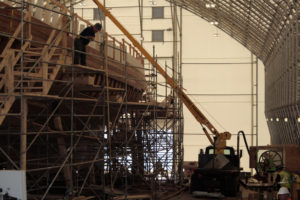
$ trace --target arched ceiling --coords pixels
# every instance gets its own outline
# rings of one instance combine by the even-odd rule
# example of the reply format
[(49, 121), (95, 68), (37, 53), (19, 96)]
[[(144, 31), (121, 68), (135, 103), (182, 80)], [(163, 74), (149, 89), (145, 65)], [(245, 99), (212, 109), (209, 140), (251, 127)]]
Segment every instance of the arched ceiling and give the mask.
[(283, 30), (292, 22), (298, 20), (293, 20), (299, 11), (299, 2), (296, 0), (167, 0), (195, 14), (213, 24), (228, 34), (239, 42), (256, 55), (260, 59), (264, 62), (266, 62), (270, 54), (276, 45), (282, 38)]

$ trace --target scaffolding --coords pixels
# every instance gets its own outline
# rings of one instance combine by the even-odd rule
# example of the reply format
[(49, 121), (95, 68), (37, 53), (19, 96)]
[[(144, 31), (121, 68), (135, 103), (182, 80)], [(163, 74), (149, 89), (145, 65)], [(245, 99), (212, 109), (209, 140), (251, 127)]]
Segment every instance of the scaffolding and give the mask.
[[(80, 52), (74, 48), (74, 40), (79, 34), (80, 24), (90, 25), (92, 24), (75, 13), (72, 1), (64, 4), (54, 0), (30, 0), (26, 1), (10, 0), (0, 2), (0, 48), (1, 52), (0, 69), (0, 96), (1, 100), (0, 131), (0, 169), (25, 170), (26, 175), (28, 199), (41, 199), (74, 198), (84, 197), (98, 199), (126, 199), (131, 195), (140, 198), (159, 199), (169, 195), (169, 191), (177, 192), (182, 182), (183, 141), (183, 125), (182, 103), (167, 84), (157, 80), (158, 74), (154, 67), (145, 62), (141, 54), (129, 43), (124, 38), (120, 41), (106, 33), (96, 35), (95, 40), (88, 45), (86, 52)], [(75, 52), (87, 54), (87, 66), (75, 65), (73, 61)], [(181, 70), (174, 70), (174, 65), (170, 67), (166, 65), (166, 70), (182, 87)], [(160, 94), (157, 89), (158, 85), (165, 88), (164, 93)], [(165, 100), (159, 103), (159, 97)]]

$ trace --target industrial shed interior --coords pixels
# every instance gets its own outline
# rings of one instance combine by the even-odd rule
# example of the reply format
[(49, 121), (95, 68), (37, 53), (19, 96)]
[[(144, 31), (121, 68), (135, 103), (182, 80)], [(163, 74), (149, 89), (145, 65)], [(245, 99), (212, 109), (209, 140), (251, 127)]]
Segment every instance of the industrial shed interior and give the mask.
[(202, 1), (192, 0), (175, 0), (169, 2), (174, 2), (176, 5), (188, 10), (202, 18), (214, 24), (248, 49), (264, 63), (265, 69), (265, 112), (271, 137), (272, 144), (299, 144), (300, 137), (299, 126), (299, 84), (299, 22), (299, 2), (296, 0), (279, 1), (275, 0), (266, 0), (256, 1), (252, 0), (242, 1), (223, 0), (225, 1), (211, 0)]
[[(74, 40), (81, 31), (80, 27), (92, 24), (74, 12), (73, 5), (83, 1), (35, 0), (5, 0), (0, 2), (0, 148), (0, 169), (21, 171), (28, 199), (86, 199), (90, 197), (96, 199), (126, 199), (131, 195), (141, 199), (168, 199), (169, 196), (183, 190), (183, 103), (172, 87), (165, 82), (159, 86), (165, 88), (162, 92), (158, 90), (158, 71), (133, 44), (126, 40), (113, 37), (109, 33), (97, 34), (95, 39), (87, 48), (87, 66), (73, 64)], [(212, 23), (243, 45), (265, 64), (265, 112), (271, 136), (271, 144), (299, 144), (300, 138), (299, 124), (300, 118), (298, 107), (300, 97), (299, 66), (299, 2), (295, 0), (280, 1), (274, 0), (168, 0), (172, 11), (172, 66), (164, 65), (166, 73), (182, 88), (182, 63), (181, 34), (182, 30), (181, 9), (185, 9)], [(141, 10), (143, 7), (143, 0), (138, 0)], [(152, 52), (154, 58), (156, 53)]]

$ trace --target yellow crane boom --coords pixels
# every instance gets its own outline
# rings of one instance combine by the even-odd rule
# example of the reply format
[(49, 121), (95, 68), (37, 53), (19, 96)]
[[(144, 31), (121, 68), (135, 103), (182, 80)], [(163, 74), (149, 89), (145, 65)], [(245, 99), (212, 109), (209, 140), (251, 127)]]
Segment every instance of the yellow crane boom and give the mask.
[(142, 46), (125, 28), (98, 0), (93, 0), (94, 2), (115, 25), (123, 32), (136, 48), (140, 50), (145, 57), (159, 72), (166, 80), (168, 84), (172, 87), (177, 95), (200, 124), (205, 126), (215, 135), (216, 139), (215, 143), (205, 128), (203, 127), (204, 132), (208, 139), (211, 144), (216, 146), (216, 153), (221, 153), (223, 148), (226, 146), (226, 140), (230, 139), (231, 135), (229, 132), (219, 133), (217, 130), (196, 106), (191, 100), (188, 96), (178, 85), (163, 69), (154, 59)]

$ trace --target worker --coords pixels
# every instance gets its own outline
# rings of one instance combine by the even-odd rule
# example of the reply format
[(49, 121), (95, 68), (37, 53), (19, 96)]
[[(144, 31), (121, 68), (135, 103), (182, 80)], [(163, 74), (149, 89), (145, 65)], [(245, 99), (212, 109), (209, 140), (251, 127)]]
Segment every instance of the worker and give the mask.
[(290, 196), (290, 192), (289, 192), (288, 188), (285, 187), (281, 187), (278, 192), (277, 194), (278, 200), (291, 200)]
[(291, 177), (290, 173), (285, 170), (282, 166), (278, 166), (280, 167), (277, 167), (277, 175), (275, 180), (278, 188), (283, 187), (289, 188), (287, 189), (290, 190), (291, 188)]
[(75, 64), (79, 64), (79, 58), (80, 60), (80, 64), (82, 65), (86, 65), (86, 45), (88, 45), (90, 41), (94, 39), (96, 33), (102, 29), (102, 25), (100, 23), (96, 23), (95, 25), (87, 27), (80, 33), (79, 38), (76, 38), (74, 44), (75, 48), (74, 63)]

